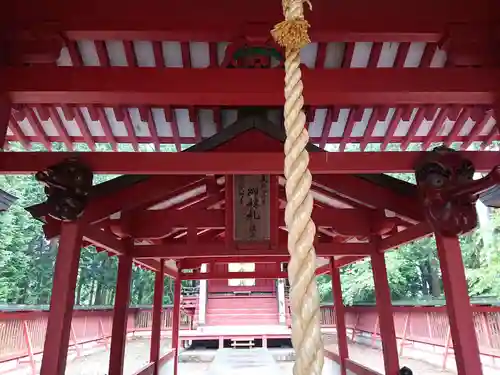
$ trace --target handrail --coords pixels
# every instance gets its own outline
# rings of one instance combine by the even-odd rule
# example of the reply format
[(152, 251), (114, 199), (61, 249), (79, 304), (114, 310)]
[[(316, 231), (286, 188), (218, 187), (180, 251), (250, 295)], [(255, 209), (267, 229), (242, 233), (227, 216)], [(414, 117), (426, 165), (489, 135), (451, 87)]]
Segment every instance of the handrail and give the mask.
[[(154, 374), (155, 364), (154, 362), (150, 362), (134, 373), (133, 375), (152, 375)], [(158, 361), (158, 367), (162, 366), (162, 365), (170, 360), (174, 357), (175, 349), (172, 349), (167, 353), (162, 356)]]
[[(351, 359), (346, 359), (345, 364), (346, 368), (352, 373), (358, 375), (383, 375), (378, 372), (374, 370), (369, 369), (363, 365), (359, 364)], [(325, 349), (324, 352), (326, 358), (340, 365), (341, 361), (340, 356), (336, 353), (330, 350)]]
[(132, 375), (153, 375), (154, 373), (155, 363), (153, 362), (151, 362), (149, 363), (140, 369), (133, 373), (135, 374)]
[(171, 349), (170, 351), (165, 354), (161, 357), (160, 358), (158, 362), (159, 366), (167, 362), (173, 358), (174, 358), (175, 353), (175, 349)]
[(346, 359), (346, 365), (345, 363), (347, 370), (348, 370), (357, 375), (382, 375), (382, 374), (374, 370), (368, 368), (353, 361), (349, 359)]

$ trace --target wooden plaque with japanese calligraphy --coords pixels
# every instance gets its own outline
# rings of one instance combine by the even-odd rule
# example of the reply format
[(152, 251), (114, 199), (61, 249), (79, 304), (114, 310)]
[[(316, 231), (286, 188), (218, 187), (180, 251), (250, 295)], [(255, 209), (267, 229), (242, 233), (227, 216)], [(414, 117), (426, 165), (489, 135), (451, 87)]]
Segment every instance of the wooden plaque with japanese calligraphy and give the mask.
[(234, 179), (234, 237), (235, 241), (243, 242), (260, 241), (265, 241), (270, 239), (270, 213), (269, 190), (270, 179), (269, 175), (236, 175)]

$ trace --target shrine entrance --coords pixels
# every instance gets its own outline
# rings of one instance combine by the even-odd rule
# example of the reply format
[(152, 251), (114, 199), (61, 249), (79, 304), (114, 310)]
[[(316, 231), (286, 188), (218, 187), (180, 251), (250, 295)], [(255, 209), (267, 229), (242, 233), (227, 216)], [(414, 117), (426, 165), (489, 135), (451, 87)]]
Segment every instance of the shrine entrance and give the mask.
[[(289, 261), (286, 245), (287, 235), (284, 223), (284, 179), (275, 173), (229, 174), (196, 176), (122, 176), (92, 187), (83, 195), (57, 195), (62, 183), (67, 184), (66, 193), (74, 191), (67, 170), (87, 172), (84, 153), (77, 158), (64, 161), (40, 172), (37, 176), (48, 185), (46, 202), (27, 209), (37, 218), (45, 221), (44, 229), (48, 238), (60, 237), (60, 246), (80, 240), (119, 256), (117, 292), (112, 333), (122, 340), (112, 339), (110, 373), (120, 373), (125, 340), (131, 264), (135, 262), (156, 272), (155, 305), (152, 316), (152, 342), (158, 342), (161, 320), (160, 299), (164, 274), (175, 278), (171, 337), (174, 350), (194, 340), (219, 340), (219, 348), (225, 347), (225, 342), (255, 344), (256, 340), (266, 349), (269, 340), (289, 338), (292, 319), (287, 285)], [(386, 368), (399, 368), (395, 331), (383, 252), (406, 242), (429, 235), (436, 229), (445, 289), (452, 297), (457, 289), (466, 290), (463, 266), (457, 263), (454, 272), (449, 272), (446, 261), (459, 262), (458, 242), (451, 234), (475, 226), (475, 211), (461, 211), (459, 216), (444, 220), (434, 195), (433, 184), (438, 176), (447, 176), (443, 183), (463, 181), (463, 188), (451, 191), (458, 197), (471, 192), (487, 190), (496, 183), (496, 171), (481, 180), (471, 181), (467, 176), (474, 172), (472, 164), (457, 153), (441, 149), (433, 153), (422, 153), (417, 172), (417, 186), (386, 175), (316, 175), (312, 191), (315, 206), (313, 216), (318, 227), (316, 235), (316, 275), (327, 273), (332, 276), (339, 357), (326, 350), (327, 358), (339, 369), (357, 369), (356, 364), (348, 359), (345, 314), (341, 298), (339, 267), (367, 256), (371, 258), (377, 291), (377, 325), (380, 331)], [(182, 155), (235, 155), (239, 152), (274, 153), (281, 149), (284, 135), (280, 127), (254, 111), (251, 115), (243, 112), (239, 120), (217, 135), (185, 151)], [(55, 278), (65, 278), (73, 284), (76, 280), (66, 265), (76, 259), (78, 247), (71, 247), (57, 258)], [(153, 344), (151, 355), (160, 370), (172, 358), (175, 375), (180, 350), (175, 350), (162, 359), (156, 356), (158, 344)], [(200, 281), (195, 295), (181, 297), (181, 281)], [(46, 340), (55, 340), (51, 328), (58, 313), (70, 314), (71, 309), (54, 308), (50, 315)], [(471, 320), (463, 319), (463, 327), (450, 325), (451, 336), (474, 330)], [(428, 197), (432, 216), (424, 217), (418, 205), (421, 193)], [(180, 329), (181, 316), (191, 318), (187, 331)], [(55, 288), (72, 298), (65, 284), (54, 284)], [(468, 303), (453, 300), (457, 308), (467, 309)], [(70, 200), (81, 197), (82, 205), (69, 205)], [(324, 152), (312, 145), (307, 145), (312, 154)], [(452, 168), (452, 174), (442, 174), (443, 168)], [(96, 224), (83, 224), (84, 217)], [(47, 351), (43, 363), (51, 357)], [(455, 250), (444, 250), (455, 246)]]
[[(492, 333), (471, 305), (459, 238), (478, 226), (474, 203), (481, 198), (489, 207), (500, 207), (498, 142), (499, 82), (498, 30), (500, 3), (489, 0), (407, 0), (314, 1), (314, 12), (309, 12), (307, 1), (170, 1), (74, 0), (67, 2), (17, 0), (0, 4), (0, 117), (0, 174), (33, 174), (45, 189), (45, 201), (26, 209), (42, 223), (46, 240), (58, 239), (50, 311), (43, 315), (44, 348), (34, 352), (27, 324), (19, 322), (30, 360), (43, 349), (41, 375), (64, 375), (71, 340), (76, 341), (72, 326), (81, 247), (91, 245), (119, 261), (110, 333), (99, 323), (100, 340), (111, 348), (107, 375), (124, 375), (125, 346), (132, 322), (150, 322), (151, 346), (148, 361), (135, 375), (178, 375), (179, 354), (186, 341), (217, 339), (223, 348), (225, 340), (262, 340), (291, 337), (297, 350), (298, 375), (319, 375), (325, 359), (331, 374), (401, 374), (399, 340), (407, 340), (409, 317), (398, 335), (384, 253), (424, 237), (435, 236), (446, 303), (443, 347), (447, 356), (452, 347), (458, 375), (483, 374), (477, 332)], [(343, 305), (340, 268), (366, 258), (370, 260), (377, 302), (366, 316)], [(361, 336), (363, 318), (371, 323), (370, 338), (382, 346), (383, 363), (381, 371), (363, 368), (349, 353), (349, 341)], [(130, 309), (132, 264), (155, 273), (154, 304), (149, 312)], [(316, 276), (331, 275), (334, 307), (326, 314), (319, 304)], [(175, 278), (172, 309), (163, 309), (164, 276)], [(168, 351), (160, 351), (162, 328), (172, 344)], [(335, 335), (337, 351), (324, 347), (324, 339)], [(94, 186), (96, 174), (119, 176)], [(393, 173), (411, 174), (415, 184), (393, 177)], [(191, 295), (183, 294), (183, 282), (191, 282)], [(319, 324), (329, 314), (331, 324)]]
[[(228, 271), (233, 272), (254, 273), (255, 271), (255, 263), (228, 263)], [(246, 286), (250, 287), (255, 286), (255, 279), (228, 279), (228, 286)]]

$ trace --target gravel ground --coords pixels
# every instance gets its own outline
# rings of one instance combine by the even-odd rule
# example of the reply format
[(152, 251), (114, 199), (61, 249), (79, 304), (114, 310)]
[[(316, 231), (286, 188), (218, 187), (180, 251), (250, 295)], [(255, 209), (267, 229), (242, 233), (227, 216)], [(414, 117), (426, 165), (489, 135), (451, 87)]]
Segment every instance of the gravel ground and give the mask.
[[(67, 362), (66, 375), (106, 375), (108, 372), (109, 354), (109, 350), (105, 350), (103, 345), (100, 348), (91, 354), (72, 359), (73, 360)], [(124, 375), (129, 375), (134, 373), (142, 367), (149, 363), (150, 338), (132, 337), (127, 341), (124, 360)], [(163, 339), (161, 343), (161, 352), (163, 353), (170, 348), (170, 340)]]
[[(86, 348), (83, 355), (76, 358), (74, 352), (70, 353), (66, 370), (66, 375), (104, 375), (108, 374), (109, 350), (105, 350), (104, 345), (91, 348)], [(400, 358), (400, 364), (410, 367), (417, 375), (456, 374), (454, 367), (454, 356), (450, 355), (448, 370), (441, 370), (442, 357), (440, 353), (436, 353), (413, 349), (409, 346), (405, 351), (404, 357)], [(124, 375), (131, 375), (149, 362), (150, 337), (132, 337), (127, 342), (124, 363)], [(350, 343), (349, 348), (349, 357), (356, 362), (384, 374), (383, 358), (381, 350), (365, 345)], [(179, 375), (207, 375), (210, 363), (204, 362), (191, 363), (181, 362), (179, 366)], [(11, 372), (12, 375), (31, 375), (30, 367), (26, 364)], [(329, 336), (325, 341), (325, 347), (332, 351), (337, 352), (337, 345), (333, 336)], [(281, 362), (280, 367), (288, 374), (292, 374), (293, 362)], [(499, 370), (485, 365), (483, 369), (485, 375), (500, 374)], [(161, 353), (167, 352), (170, 347), (170, 341), (162, 338)], [(38, 370), (40, 365), (39, 358), (37, 358), (37, 364)]]
[[(403, 356), (399, 358), (400, 366), (406, 366), (410, 368), (415, 375), (457, 374), (454, 355), (449, 355), (446, 370), (442, 370), (442, 362), (443, 358), (442, 353), (437, 350), (435, 351), (429, 347), (416, 349), (409, 346), (405, 346)], [(349, 343), (349, 358), (358, 363), (364, 366), (384, 374), (384, 370), (383, 355), (381, 349), (374, 349), (369, 345), (365, 345), (358, 343)], [(338, 348), (335, 336), (328, 335), (325, 339), (325, 347), (333, 352), (338, 353)], [(499, 368), (493, 368), (488, 365), (483, 365), (483, 375), (496, 375), (500, 374)], [(368, 339), (367, 343), (371, 342)]]

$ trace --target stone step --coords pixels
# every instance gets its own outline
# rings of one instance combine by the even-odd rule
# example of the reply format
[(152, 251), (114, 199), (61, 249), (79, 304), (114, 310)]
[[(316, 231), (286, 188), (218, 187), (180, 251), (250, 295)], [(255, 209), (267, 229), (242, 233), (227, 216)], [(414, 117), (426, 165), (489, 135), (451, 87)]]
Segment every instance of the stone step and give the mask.
[(218, 350), (212, 363), (208, 371), (208, 375), (232, 375), (236, 374), (241, 375), (254, 375), (258, 373), (260, 375), (284, 375), (283, 371), (274, 359), (271, 353), (266, 349), (257, 348), (255, 349), (241, 349), (237, 350), (229, 349), (222, 349)]
[[(207, 349), (198, 349), (194, 350), (185, 350), (180, 352), (179, 357), (179, 362), (196, 363), (204, 362), (205, 363), (212, 363), (218, 351), (219, 350)], [(283, 348), (281, 349), (275, 348), (268, 349), (268, 350), (277, 362), (293, 362), (295, 359), (295, 354), (293, 349), (289, 348)]]

